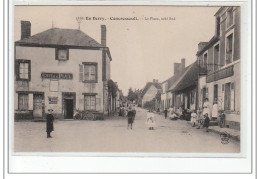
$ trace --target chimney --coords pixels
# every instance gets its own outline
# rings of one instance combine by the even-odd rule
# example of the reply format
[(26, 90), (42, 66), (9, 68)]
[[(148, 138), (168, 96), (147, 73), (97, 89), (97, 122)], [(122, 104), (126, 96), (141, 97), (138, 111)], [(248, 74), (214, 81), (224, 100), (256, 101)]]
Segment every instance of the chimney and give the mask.
[(186, 59), (184, 58), (182, 58), (181, 61), (181, 71), (184, 71), (185, 67), (185, 63)]
[(106, 25), (101, 25), (101, 45), (106, 47)]
[(208, 43), (206, 42), (200, 42), (198, 45), (198, 51), (202, 50)]
[(153, 79), (153, 83), (158, 83), (158, 80), (157, 79)]
[(30, 21), (21, 21), (21, 40), (22, 40), (31, 36), (31, 25)]
[(178, 72), (179, 73), (180, 68), (181, 64), (179, 63), (174, 63), (174, 74), (175, 76)]

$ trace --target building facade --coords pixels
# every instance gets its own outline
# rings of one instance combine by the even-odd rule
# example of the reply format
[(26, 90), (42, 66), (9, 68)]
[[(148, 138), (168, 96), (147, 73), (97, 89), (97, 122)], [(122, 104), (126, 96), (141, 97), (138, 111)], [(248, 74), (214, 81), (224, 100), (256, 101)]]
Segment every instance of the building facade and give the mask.
[(44, 118), (46, 111), (51, 108), (56, 118), (73, 118), (76, 109), (83, 111), (93, 111), (102, 114), (107, 113), (108, 107), (108, 99), (107, 82), (110, 78), (110, 63), (112, 59), (110, 53), (109, 49), (106, 45), (106, 26), (101, 25), (101, 44), (97, 42), (80, 30), (53, 28), (32, 36), (30, 35), (31, 24), (27, 21), (21, 21), (21, 40), (15, 42), (15, 77), (14, 86), (14, 105), (16, 119), (29, 118), (38, 119)]
[[(207, 68), (207, 75), (201, 77), (200, 84), (201, 90), (200, 88), (199, 98), (201, 102), (204, 97), (208, 97), (211, 108), (215, 99), (218, 103), (219, 110), (224, 110), (226, 118), (227, 124), (232, 128), (240, 129), (240, 117), (241, 83), (240, 49), (241, 44), (240, 37), (240, 24), (241, 20), (240, 19), (241, 11), (240, 7), (221, 7), (215, 15), (216, 18), (215, 33), (211, 40), (207, 43), (200, 49), (197, 54), (199, 64)], [(202, 103), (199, 103), (200, 107), (202, 107)]]

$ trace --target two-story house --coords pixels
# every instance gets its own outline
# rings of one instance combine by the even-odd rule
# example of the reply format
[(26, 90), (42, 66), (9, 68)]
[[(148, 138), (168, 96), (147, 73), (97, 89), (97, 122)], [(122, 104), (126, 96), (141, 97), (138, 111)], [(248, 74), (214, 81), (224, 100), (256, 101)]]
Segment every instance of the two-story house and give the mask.
[[(200, 101), (203, 101), (203, 98), (207, 97), (212, 107), (214, 99), (218, 102), (218, 108), (225, 111), (227, 125), (234, 128), (239, 129), (240, 125), (240, 111), (241, 89), (241, 77), (240, 54), (240, 19), (241, 11), (240, 7), (222, 7), (215, 13), (216, 21), (215, 30), (215, 34), (209, 42), (199, 44), (200, 48), (197, 53), (197, 56), (199, 64), (207, 68), (207, 75), (201, 77), (200, 84), (199, 83), (200, 89), (199, 97)], [(202, 103), (199, 103), (200, 107), (202, 107)]]
[(101, 44), (80, 30), (53, 28), (47, 30), (31, 36), (31, 23), (28, 21), (21, 21), (21, 40), (15, 42), (14, 56), (15, 64), (14, 95), (14, 107), (16, 119), (27, 118), (43, 118), (47, 110), (51, 108), (56, 118), (73, 118), (76, 109), (88, 111), (94, 111), (101, 114), (107, 113), (108, 108), (107, 99), (108, 94), (107, 89), (107, 82), (110, 78), (110, 63), (112, 59), (110, 53), (109, 49), (106, 45), (106, 26), (101, 24)]

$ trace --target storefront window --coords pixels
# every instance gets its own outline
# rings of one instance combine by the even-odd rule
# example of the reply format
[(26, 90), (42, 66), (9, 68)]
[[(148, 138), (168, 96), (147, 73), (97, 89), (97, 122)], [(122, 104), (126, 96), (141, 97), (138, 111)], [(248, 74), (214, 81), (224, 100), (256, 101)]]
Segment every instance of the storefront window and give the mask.
[(96, 110), (96, 96), (85, 95), (84, 98), (84, 109), (87, 110)]

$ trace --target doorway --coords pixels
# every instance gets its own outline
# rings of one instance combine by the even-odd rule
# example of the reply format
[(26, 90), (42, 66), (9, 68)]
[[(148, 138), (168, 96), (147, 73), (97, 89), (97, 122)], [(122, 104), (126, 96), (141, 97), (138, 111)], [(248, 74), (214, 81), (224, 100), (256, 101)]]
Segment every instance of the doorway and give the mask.
[(70, 119), (73, 118), (73, 99), (65, 99), (65, 117), (66, 119)]
[(62, 93), (63, 102), (63, 106), (64, 118), (67, 119), (73, 119), (73, 116), (75, 108), (76, 98), (76, 94), (74, 93)]
[(33, 94), (33, 117), (34, 119), (38, 118), (42, 118), (43, 116), (43, 94)]

